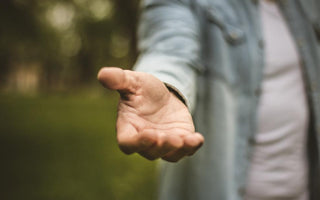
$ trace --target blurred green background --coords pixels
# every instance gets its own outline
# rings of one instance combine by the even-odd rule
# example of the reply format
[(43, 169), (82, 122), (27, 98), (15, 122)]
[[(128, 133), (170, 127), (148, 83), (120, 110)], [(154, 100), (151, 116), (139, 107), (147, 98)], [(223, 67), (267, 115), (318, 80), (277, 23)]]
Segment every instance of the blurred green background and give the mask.
[(62, 199), (93, 200), (107, 199), (112, 200), (132, 199), (143, 200), (155, 199), (156, 187), (156, 163), (145, 160), (136, 155), (128, 156), (121, 153), (116, 142), (115, 125), (118, 94), (103, 89), (96, 81), (96, 74), (101, 66), (119, 66), (130, 69), (137, 57), (135, 32), (138, 19), (138, 0), (2, 0), (0, 4), (0, 148), (1, 160), (0, 199), (11, 200), (29, 199), (36, 200), (58, 200)]

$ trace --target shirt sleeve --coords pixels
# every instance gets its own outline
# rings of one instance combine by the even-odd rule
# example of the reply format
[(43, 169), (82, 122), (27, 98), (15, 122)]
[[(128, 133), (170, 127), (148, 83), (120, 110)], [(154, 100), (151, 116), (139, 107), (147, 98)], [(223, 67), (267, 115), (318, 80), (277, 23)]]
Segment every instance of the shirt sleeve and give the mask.
[(189, 0), (144, 0), (141, 6), (142, 10), (138, 32), (138, 47), (140, 55), (133, 70), (149, 73), (158, 78), (177, 92), (184, 100), (191, 113), (196, 105), (196, 88), (197, 73), (202, 71), (199, 58), (200, 48), (199, 24), (195, 16), (191, 6)]

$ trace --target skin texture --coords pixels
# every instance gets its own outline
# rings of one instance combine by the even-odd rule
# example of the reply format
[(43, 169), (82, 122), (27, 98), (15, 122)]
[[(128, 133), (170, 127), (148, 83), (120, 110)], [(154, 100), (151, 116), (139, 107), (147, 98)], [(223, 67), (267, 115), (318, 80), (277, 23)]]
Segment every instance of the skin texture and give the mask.
[(116, 126), (117, 134), (117, 139), (120, 149), (127, 154), (131, 154), (136, 152), (147, 159), (152, 160), (159, 158), (171, 162), (176, 162), (185, 156), (193, 155), (203, 143), (204, 139), (202, 135), (196, 132), (193, 123), (192, 118), (185, 104), (166, 88), (166, 86), (157, 78), (147, 73), (130, 71), (112, 67), (105, 67), (100, 70), (98, 74), (98, 79), (104, 87), (113, 90), (117, 90), (120, 94), (120, 98), (118, 106), (118, 113)]

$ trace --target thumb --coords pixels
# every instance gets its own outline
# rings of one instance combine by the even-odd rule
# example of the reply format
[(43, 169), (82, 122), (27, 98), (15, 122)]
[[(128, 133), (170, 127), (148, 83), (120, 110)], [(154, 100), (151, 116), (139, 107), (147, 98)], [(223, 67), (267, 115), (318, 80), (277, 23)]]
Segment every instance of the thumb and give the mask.
[(122, 70), (121, 68), (111, 67), (105, 67), (101, 69), (100, 70), (97, 77), (100, 83), (105, 87), (112, 90), (117, 90), (122, 93), (135, 93), (137, 86), (136, 88), (137, 82), (137, 76), (135, 76), (135, 72), (128, 70)]

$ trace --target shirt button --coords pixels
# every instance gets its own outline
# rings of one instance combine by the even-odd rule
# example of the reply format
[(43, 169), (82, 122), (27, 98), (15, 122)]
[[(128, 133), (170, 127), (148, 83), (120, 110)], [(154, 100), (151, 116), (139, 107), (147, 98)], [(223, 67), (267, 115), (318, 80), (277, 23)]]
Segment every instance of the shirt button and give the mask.
[(261, 88), (256, 88), (254, 91), (254, 95), (256, 96), (260, 96), (262, 91), (261, 92)]
[(230, 34), (230, 38), (233, 40), (237, 40), (239, 37), (238, 33), (236, 32), (231, 32)]

